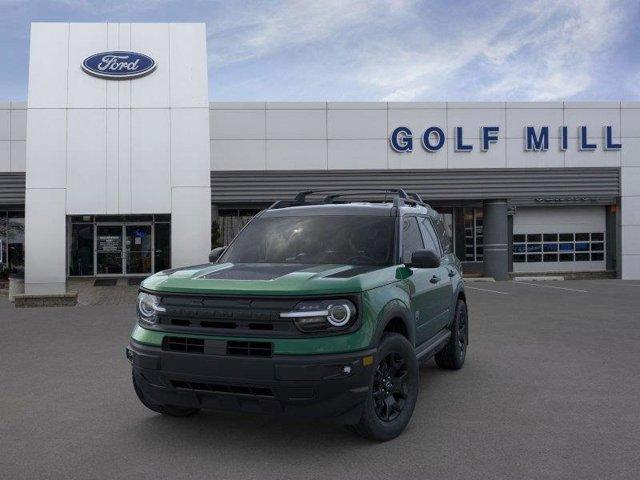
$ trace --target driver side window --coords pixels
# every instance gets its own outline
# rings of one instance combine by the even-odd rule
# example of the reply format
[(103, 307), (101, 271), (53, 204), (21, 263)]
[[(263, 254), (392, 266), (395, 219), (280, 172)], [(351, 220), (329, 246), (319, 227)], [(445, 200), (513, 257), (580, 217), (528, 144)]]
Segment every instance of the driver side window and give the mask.
[(442, 256), (442, 252), (435, 233), (431, 224), (428, 218), (422, 217), (420, 219), (420, 225), (422, 232), (426, 249), (431, 250), (437, 254), (438, 256)]
[(423, 249), (424, 247), (423, 239), (418, 226), (417, 219), (414, 217), (405, 217), (403, 220), (402, 243), (402, 257), (403, 263), (410, 263), (412, 254), (416, 250)]

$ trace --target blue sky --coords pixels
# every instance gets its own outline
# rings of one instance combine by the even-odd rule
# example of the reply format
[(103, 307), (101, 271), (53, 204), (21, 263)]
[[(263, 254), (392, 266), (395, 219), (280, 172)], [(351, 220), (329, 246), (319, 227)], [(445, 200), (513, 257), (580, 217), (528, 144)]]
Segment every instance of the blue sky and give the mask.
[(26, 100), (28, 65), (29, 22), (36, 21), (201, 21), (207, 23), (210, 97), (214, 101), (292, 101), (323, 100), (346, 101), (389, 100), (403, 101), (532, 100), (640, 100), (640, 1), (589, 0), (471, 1), (354, 0), (282, 1), (188, 1), (154, 0), (122, 1), (60, 0), (48, 1), (0, 0), (0, 99)]

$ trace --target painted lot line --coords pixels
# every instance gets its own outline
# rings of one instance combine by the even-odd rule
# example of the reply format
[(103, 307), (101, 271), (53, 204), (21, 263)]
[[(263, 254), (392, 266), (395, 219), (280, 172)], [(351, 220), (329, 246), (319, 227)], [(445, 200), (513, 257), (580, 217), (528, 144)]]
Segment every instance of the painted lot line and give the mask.
[(575, 289), (564, 287), (560, 287), (556, 286), (533, 283), (519, 281), (515, 281), (512, 283), (516, 284), (520, 284), (537, 287), (542, 288), (549, 288), (562, 290), (569, 291), (584, 293), (590, 293), (586, 290), (579, 289)]
[(479, 288), (466, 285), (465, 284), (465, 289), (479, 290), (480, 291), (496, 293), (496, 294), (509, 295), (509, 293), (495, 290)]

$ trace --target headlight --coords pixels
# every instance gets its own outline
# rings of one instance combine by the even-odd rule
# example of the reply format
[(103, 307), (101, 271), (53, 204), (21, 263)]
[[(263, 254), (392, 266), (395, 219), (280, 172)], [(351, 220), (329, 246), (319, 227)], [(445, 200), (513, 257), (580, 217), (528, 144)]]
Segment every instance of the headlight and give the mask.
[(144, 323), (151, 325), (157, 324), (158, 320), (157, 313), (166, 311), (166, 309), (160, 305), (160, 297), (144, 292), (140, 292), (137, 301), (137, 312), (139, 320)]
[(298, 303), (293, 311), (280, 313), (280, 318), (291, 318), (299, 330), (303, 332), (311, 332), (336, 331), (346, 329), (354, 323), (356, 318), (356, 308), (352, 301), (344, 299), (337, 299), (334, 300), (305, 301)]

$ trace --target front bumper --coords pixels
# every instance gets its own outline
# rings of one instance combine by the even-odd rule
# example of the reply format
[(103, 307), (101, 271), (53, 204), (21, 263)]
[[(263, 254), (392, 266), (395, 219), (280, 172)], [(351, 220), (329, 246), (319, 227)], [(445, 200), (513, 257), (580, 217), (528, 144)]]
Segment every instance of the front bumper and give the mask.
[(344, 354), (322, 355), (275, 355), (269, 358), (243, 357), (167, 351), (131, 340), (127, 350), (127, 356), (132, 364), (135, 379), (143, 394), (151, 403), (187, 407), (283, 415), (310, 419), (315, 418), (334, 419), (343, 423), (356, 423), (360, 417), (363, 404), (370, 387), (373, 370), (373, 361), (364, 366), (363, 358), (375, 355), (375, 349)]

